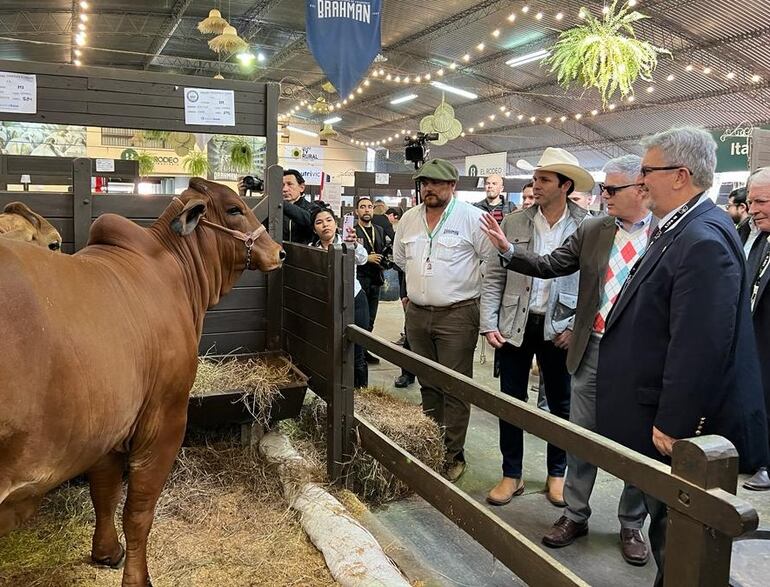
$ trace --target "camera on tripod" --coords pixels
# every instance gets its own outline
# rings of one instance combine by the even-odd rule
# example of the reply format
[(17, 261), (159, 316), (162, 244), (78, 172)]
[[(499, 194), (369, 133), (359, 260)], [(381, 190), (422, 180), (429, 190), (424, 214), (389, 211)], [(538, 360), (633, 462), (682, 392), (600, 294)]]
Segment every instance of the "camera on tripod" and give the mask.
[(426, 158), (429, 153), (429, 149), (426, 144), (427, 141), (434, 141), (439, 139), (439, 133), (428, 133), (418, 132), (415, 136), (406, 136), (404, 140), (405, 148), (405, 159), (415, 165), (415, 169), (419, 168), (421, 164), (425, 162)]

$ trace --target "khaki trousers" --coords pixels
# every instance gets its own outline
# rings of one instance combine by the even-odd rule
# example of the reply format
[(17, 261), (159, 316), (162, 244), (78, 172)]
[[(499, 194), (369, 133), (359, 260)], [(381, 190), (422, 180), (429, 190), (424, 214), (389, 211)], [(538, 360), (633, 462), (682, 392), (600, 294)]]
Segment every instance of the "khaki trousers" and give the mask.
[[(447, 307), (435, 307), (419, 306), (410, 302), (406, 311), (406, 334), (413, 352), (469, 377), (473, 377), (473, 358), (479, 330), (479, 301), (475, 299), (457, 303)], [(447, 462), (464, 459), (463, 449), (470, 415), (470, 404), (445, 393), (429, 380), (420, 378), (423, 411), (444, 429)]]

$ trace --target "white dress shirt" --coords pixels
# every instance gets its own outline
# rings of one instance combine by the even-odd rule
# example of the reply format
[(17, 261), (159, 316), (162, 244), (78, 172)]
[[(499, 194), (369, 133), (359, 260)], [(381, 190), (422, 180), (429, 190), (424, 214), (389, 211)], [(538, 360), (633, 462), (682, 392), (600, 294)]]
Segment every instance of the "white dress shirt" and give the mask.
[[(552, 227), (539, 208), (534, 218), (534, 252), (538, 255), (546, 255), (551, 253), (562, 244), (569, 214), (568, 208), (565, 204), (564, 213)], [(543, 315), (546, 313), (552, 279), (533, 278), (530, 299), (530, 313)]]
[[(407, 211), (397, 225), (393, 249), (394, 261), (406, 274), (408, 299), (418, 305), (442, 307), (481, 296), (481, 278), (480, 263), (497, 252), (480, 227), (480, 220), (483, 214), (482, 210), (455, 198), (453, 209), (435, 236), (431, 247), (427, 231), (424, 203)], [(428, 265), (428, 252), (431, 260)]]
[(761, 233), (761, 230), (757, 227), (752, 218), (749, 218), (749, 227), (750, 231), (746, 241), (744, 245), (744, 253), (747, 260), (756, 240)]
[[(364, 246), (359, 243), (356, 243), (355, 254), (355, 264), (359, 266), (364, 265), (368, 262), (368, 254)], [(354, 277), (354, 299), (362, 289), (358, 279)], [(339, 234), (336, 234), (332, 244), (341, 244), (344, 242)], [(316, 247), (322, 248), (322, 244), (319, 242)], [(345, 243), (349, 245), (353, 243)]]

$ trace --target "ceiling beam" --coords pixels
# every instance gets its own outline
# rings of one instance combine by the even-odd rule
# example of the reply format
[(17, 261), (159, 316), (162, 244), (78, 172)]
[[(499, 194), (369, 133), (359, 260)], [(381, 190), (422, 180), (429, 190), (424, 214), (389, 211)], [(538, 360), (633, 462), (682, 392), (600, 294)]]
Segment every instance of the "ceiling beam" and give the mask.
[(157, 40), (153, 44), (150, 50), (151, 55), (145, 60), (143, 67), (146, 71), (152, 65), (155, 58), (160, 56), (171, 38), (181, 23), (184, 14), (192, 2), (192, 0), (177, 0), (172, 8), (168, 23), (159, 31)]

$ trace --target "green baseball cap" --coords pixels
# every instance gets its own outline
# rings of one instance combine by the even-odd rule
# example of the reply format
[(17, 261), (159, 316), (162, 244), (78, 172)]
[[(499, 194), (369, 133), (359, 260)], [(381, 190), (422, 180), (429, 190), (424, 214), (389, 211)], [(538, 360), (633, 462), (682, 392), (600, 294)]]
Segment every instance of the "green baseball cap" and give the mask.
[(459, 175), (457, 168), (447, 160), (437, 158), (426, 162), (414, 175), (412, 179), (416, 181), (423, 178), (441, 181), (458, 181)]

